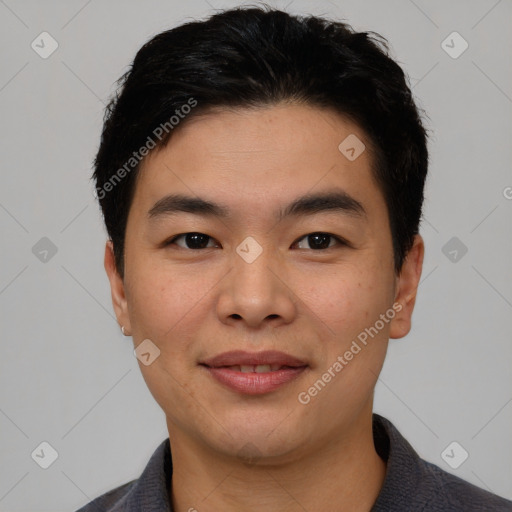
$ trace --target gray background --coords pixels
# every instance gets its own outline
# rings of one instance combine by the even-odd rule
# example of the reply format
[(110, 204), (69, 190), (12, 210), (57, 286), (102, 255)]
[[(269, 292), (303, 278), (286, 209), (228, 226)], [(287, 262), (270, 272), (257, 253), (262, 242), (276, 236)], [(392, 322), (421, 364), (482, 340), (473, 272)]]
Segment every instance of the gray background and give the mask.
[[(114, 81), (124, 72), (140, 46), (153, 35), (189, 19), (205, 17), (216, 8), (234, 6), (240, 2), (207, 1), (28, 1), (0, 0), (0, 71), (1, 145), (0, 230), (2, 244), (0, 264), (0, 311), (2, 339), (0, 365), (0, 511), (73, 511), (92, 498), (139, 475), (156, 446), (167, 436), (164, 416), (146, 388), (133, 353), (132, 339), (123, 337), (114, 318), (107, 279), (103, 269), (105, 233), (89, 177), (101, 129), (104, 104), (114, 89)], [(394, 55), (408, 72), (416, 99), (429, 115), (431, 164), (422, 232), (427, 249), (412, 333), (405, 339), (393, 341), (376, 392), (376, 411), (391, 419), (423, 457), (480, 486), (512, 499), (512, 378), (512, 312), (511, 231), (512, 199), (511, 150), (512, 4), (511, 0), (437, 1), (293, 1), (288, 8), (289, 12), (321, 14), (347, 20), (358, 30), (375, 30), (390, 40)], [(457, 469), (450, 468), (440, 455), (453, 440), (469, 451), (469, 458)], [(30, 46), (42, 31), (48, 31), (60, 46), (48, 59), (42, 59)], [(440, 43), (455, 30), (469, 43), (469, 48), (455, 60), (446, 53)], [(47, 469), (40, 468), (30, 455), (45, 440), (58, 452), (58, 459)], [(58, 248), (41, 262), (42, 253), (32, 248), (45, 236)], [(460, 39), (448, 44), (459, 50)], [(289, 1), (271, 4), (284, 8)]]

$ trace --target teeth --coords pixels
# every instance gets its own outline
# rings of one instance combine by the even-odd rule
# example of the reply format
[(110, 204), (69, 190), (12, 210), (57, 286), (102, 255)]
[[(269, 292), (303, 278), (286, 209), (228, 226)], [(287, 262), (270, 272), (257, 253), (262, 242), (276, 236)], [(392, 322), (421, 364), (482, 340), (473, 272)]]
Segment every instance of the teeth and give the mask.
[(258, 373), (266, 373), (271, 371), (271, 366), (269, 365), (257, 365), (255, 368), (255, 372)]
[(230, 369), (244, 373), (266, 373), (278, 370), (282, 367), (279, 364), (271, 365), (266, 365), (250, 365), (230, 366)]

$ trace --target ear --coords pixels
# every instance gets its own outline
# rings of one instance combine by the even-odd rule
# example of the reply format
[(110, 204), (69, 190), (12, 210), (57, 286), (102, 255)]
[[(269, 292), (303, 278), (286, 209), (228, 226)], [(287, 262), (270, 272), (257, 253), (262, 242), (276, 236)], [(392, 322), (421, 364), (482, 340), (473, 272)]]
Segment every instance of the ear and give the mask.
[(113, 245), (112, 241), (108, 240), (105, 247), (104, 266), (110, 283), (112, 300), (114, 311), (116, 315), (118, 323), (125, 328), (125, 333), (130, 336), (131, 330), (131, 326), (129, 318), (125, 293), (124, 283), (116, 268)]
[(424, 253), (424, 243), (422, 238), (419, 234), (415, 236), (413, 244), (404, 261), (397, 280), (395, 299), (395, 308), (396, 314), (390, 324), (390, 337), (395, 339), (404, 337), (408, 334), (411, 328), (411, 320), (422, 270)]

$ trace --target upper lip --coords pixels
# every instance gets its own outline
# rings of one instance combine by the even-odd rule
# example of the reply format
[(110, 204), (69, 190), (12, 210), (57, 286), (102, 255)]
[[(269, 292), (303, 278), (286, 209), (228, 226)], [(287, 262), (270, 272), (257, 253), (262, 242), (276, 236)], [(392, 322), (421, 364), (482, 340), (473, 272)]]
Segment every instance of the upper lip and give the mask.
[(243, 365), (277, 365), (295, 367), (308, 366), (305, 362), (291, 355), (278, 351), (264, 351), (253, 353), (239, 350), (221, 353), (200, 363), (209, 367), (217, 367)]

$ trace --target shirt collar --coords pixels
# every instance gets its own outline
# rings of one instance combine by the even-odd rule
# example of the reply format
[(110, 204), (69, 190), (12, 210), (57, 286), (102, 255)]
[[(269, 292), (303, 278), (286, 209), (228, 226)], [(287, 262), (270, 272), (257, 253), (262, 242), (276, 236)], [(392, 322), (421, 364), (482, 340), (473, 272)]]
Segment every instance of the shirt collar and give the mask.
[(377, 414), (373, 414), (373, 434), (376, 451), (387, 464), (385, 479), (376, 501), (373, 506), (371, 512), (377, 512), (395, 510), (397, 503), (403, 500), (406, 504), (411, 498), (411, 489), (419, 488), (422, 476), (421, 460), (413, 448), (390, 421)]
[[(373, 507), (372, 512), (391, 510), (396, 503), (397, 499), (407, 499), (411, 488), (415, 488), (421, 479), (421, 474), (418, 455), (393, 425), (390, 421), (377, 414), (373, 414), (373, 433), (376, 450), (379, 455), (387, 464), (385, 480), (383, 486)], [(125, 512), (133, 510), (138, 510), (141, 505), (146, 512), (173, 512), (169, 492), (171, 487), (172, 469), (172, 459), (169, 438), (167, 438), (156, 449), (138, 480), (134, 482), (130, 489), (110, 512)], [(407, 475), (407, 481), (408, 485), (404, 486), (404, 475)]]

